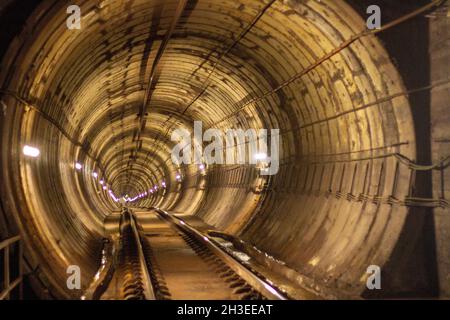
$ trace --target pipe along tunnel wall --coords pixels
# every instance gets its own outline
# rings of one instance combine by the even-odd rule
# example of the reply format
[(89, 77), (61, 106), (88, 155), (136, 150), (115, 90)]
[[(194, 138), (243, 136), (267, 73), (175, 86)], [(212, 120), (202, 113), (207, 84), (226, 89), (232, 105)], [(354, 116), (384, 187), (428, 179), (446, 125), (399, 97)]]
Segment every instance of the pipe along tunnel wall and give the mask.
[[(178, 1), (135, 0), (125, 1), (77, 1), (82, 13), (81, 30), (69, 30), (66, 25), (68, 1), (46, 1), (25, 8), (15, 0), (0, 9), (0, 14), (17, 20), (7, 28), (3, 17), (2, 60), (0, 77), (1, 97), (1, 236), (22, 232), (27, 248), (26, 259), (32, 285), (41, 297), (68, 298), (80, 294), (66, 289), (66, 267), (73, 264), (81, 266), (84, 288), (96, 269), (105, 219), (117, 206), (91, 175), (95, 170), (117, 194), (137, 194), (165, 180), (168, 187), (137, 202), (138, 207), (158, 206), (172, 212), (193, 214), (220, 230), (238, 236), (297, 271), (297, 281), (313, 281), (314, 289), (342, 297), (363, 297), (448, 296), (450, 267), (448, 190), (449, 172), (444, 161), (441, 170), (428, 170), (414, 164), (437, 163), (449, 155), (448, 58), (448, 18), (440, 12), (427, 18), (422, 15), (380, 33), (364, 35), (367, 1), (333, 1), (189, 0), (186, 4), (160, 59), (157, 54), (176, 15)], [(280, 171), (272, 177), (261, 177), (252, 165), (211, 165), (203, 176), (195, 165), (176, 167), (169, 157), (174, 143), (170, 139), (170, 131), (181, 126), (191, 128), (194, 120), (201, 120), (205, 128), (280, 128)], [(379, 0), (386, 23), (429, 2), (401, 5)], [(367, 266), (374, 264), (382, 267), (382, 291), (366, 291)], [(22, 156), (23, 144), (39, 146), (41, 154), (36, 160)], [(74, 170), (75, 161), (84, 165), (81, 171)], [(184, 176), (181, 184), (175, 179), (177, 172)], [(148, 87), (150, 76), (156, 85)], [(145, 96), (149, 105), (141, 108)], [(160, 60), (153, 70), (154, 59)]]

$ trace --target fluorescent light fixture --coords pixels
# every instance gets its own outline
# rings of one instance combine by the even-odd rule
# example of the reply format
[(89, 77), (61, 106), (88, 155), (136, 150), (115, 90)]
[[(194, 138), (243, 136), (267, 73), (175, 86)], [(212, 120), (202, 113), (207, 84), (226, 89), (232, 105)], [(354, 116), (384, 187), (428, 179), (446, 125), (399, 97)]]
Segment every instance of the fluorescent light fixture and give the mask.
[(255, 154), (255, 159), (258, 160), (263, 160), (267, 159), (267, 154), (265, 153), (259, 153)]
[(82, 169), (82, 165), (81, 164), (77, 162), (75, 165), (75, 167), (77, 170), (81, 170)]
[(26, 145), (23, 148), (23, 152), (25, 156), (36, 157), (38, 157), (40, 154), (40, 152), (38, 148), (33, 147)]

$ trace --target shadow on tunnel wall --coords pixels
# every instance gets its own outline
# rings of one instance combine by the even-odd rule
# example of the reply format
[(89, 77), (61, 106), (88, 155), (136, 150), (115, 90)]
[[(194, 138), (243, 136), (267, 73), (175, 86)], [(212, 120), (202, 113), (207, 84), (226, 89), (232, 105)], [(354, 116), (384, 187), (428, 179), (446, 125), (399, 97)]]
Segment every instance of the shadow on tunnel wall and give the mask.
[[(0, 62), (12, 41), (23, 29), (25, 22), (42, 0), (13, 1), (15, 0), (3, 0), (0, 4)], [(3, 200), (3, 196), (0, 196), (0, 240), (16, 235), (18, 233), (18, 229), (13, 220), (7, 218), (7, 213), (4, 208)], [(35, 278), (32, 272), (24, 276), (23, 285), (23, 298), (29, 300), (40, 299), (35, 293), (31, 284), (33, 282), (35, 287), (42, 287), (37, 278)], [(4, 121), (2, 112), (0, 115), (0, 132), (3, 132)], [(0, 158), (0, 167), (2, 167), (2, 162), (6, 159), (2, 155)], [(11, 268), (16, 269), (18, 265), (12, 265)], [(0, 73), (2, 70), (0, 64)], [(24, 264), (27, 264), (26, 259)], [(12, 262), (15, 263), (16, 259)]]
[[(439, 291), (435, 236), (435, 226), (433, 212), (433, 208), (417, 207), (410, 207), (405, 224), (397, 244), (383, 270), (383, 294), (376, 290), (366, 290), (362, 296), (367, 298), (427, 296), (431, 297), (439, 295)], [(378, 35), (402, 77), (407, 91), (427, 87), (430, 83), (430, 57), (429, 20), (424, 14), (395, 27), (391, 32), (385, 32)], [(431, 103), (430, 90), (423, 90), (409, 94), (409, 101), (413, 117), (416, 138), (417, 158), (418, 163), (432, 163), (431, 154)], [(382, 23), (392, 21), (429, 3), (427, 0), (399, 1), (381, 0), (371, 1), (349, 0), (350, 5), (361, 14), (365, 14), (367, 6), (375, 4), (382, 8)], [(415, 197), (432, 198), (432, 178), (431, 171), (417, 171), (412, 187), (411, 195)]]

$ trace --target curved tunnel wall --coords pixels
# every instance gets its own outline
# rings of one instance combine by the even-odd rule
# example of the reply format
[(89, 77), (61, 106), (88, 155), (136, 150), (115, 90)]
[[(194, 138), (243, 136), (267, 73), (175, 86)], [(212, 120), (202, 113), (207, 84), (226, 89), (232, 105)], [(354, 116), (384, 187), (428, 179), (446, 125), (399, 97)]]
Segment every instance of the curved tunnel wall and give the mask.
[[(141, 107), (154, 59), (175, 14), (178, 1), (77, 1), (82, 11), (82, 30), (68, 30), (65, 23), (67, 3), (63, 1), (44, 1), (30, 17), (21, 35), (13, 41), (3, 60), (0, 80), (5, 105), (2, 151), (10, 157), (1, 164), (5, 190), (11, 190), (4, 200), (9, 212), (19, 221), (43, 279), (55, 296), (71, 295), (65, 288), (65, 268), (72, 263), (82, 266), (85, 284), (94, 272), (105, 217), (117, 208), (98, 183), (102, 178), (117, 195), (137, 195), (166, 180), (167, 191), (161, 189), (138, 202), (138, 206), (157, 205), (175, 212), (194, 214), (218, 228), (241, 237), (319, 284), (342, 295), (359, 296), (364, 292), (366, 266), (373, 264), (384, 266), (390, 262), (412, 209), (405, 205), (405, 198), (410, 195), (413, 172), (396, 153), (415, 162), (416, 151), (414, 123), (402, 80), (382, 45), (374, 35), (364, 36), (324, 60), (319, 60), (365, 30), (365, 23), (344, 1), (189, 1), (162, 56), (148, 107), (143, 114)], [(205, 128), (280, 128), (280, 170), (276, 176), (262, 178), (253, 166), (209, 166), (203, 176), (195, 165), (178, 167), (170, 161), (170, 131), (181, 126), (191, 129), (193, 120), (202, 120)], [(24, 144), (39, 145), (42, 156), (38, 159), (24, 159), (20, 150)], [(406, 290), (420, 290), (425, 285), (420, 279)], [(84, 164), (81, 171), (74, 170), (75, 161)], [(405, 283), (392, 283), (393, 293)], [(184, 177), (181, 183), (174, 179), (178, 172)], [(415, 234), (401, 242), (414, 241)], [(91, 177), (94, 171), (100, 175), (98, 179)]]

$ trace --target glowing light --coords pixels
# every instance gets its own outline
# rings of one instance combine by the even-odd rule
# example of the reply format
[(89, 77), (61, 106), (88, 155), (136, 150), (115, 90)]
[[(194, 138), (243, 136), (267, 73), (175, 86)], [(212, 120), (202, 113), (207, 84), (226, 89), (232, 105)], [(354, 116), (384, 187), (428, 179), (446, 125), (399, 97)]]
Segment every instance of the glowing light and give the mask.
[(256, 160), (263, 160), (267, 159), (267, 154), (265, 153), (256, 153), (258, 154), (254, 154), (256, 155), (254, 156)]
[(106, 190), (108, 188), (105, 186), (103, 186), (103, 190)]
[(36, 157), (38, 157), (40, 155), (40, 151), (37, 148), (26, 145), (23, 148), (23, 152), (25, 156)]
[(114, 194), (111, 189), (110, 191), (109, 189), (109, 193), (112, 199), (116, 202), (120, 201), (119, 200)]
[(161, 184), (164, 189), (166, 186), (166, 184), (164, 180)]
[(175, 178), (177, 179), (175, 180), (179, 180), (177, 181), (181, 180), (181, 175), (179, 174), (177, 174)]
[(103, 182), (105, 181), (101, 180), (98, 182), (102, 185), (105, 183)]
[(95, 172), (92, 173), (94, 174), (92, 174), (94, 178), (97, 178), (98, 176), (99, 175)]
[(75, 167), (77, 170), (81, 170), (82, 169), (82, 165), (81, 164), (77, 162), (75, 165)]
[(204, 170), (205, 168), (204, 164), (200, 164), (199, 167), (200, 170)]
[(138, 196), (135, 197), (127, 200), (130, 202), (133, 202), (137, 200), (138, 198)]

